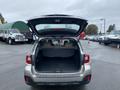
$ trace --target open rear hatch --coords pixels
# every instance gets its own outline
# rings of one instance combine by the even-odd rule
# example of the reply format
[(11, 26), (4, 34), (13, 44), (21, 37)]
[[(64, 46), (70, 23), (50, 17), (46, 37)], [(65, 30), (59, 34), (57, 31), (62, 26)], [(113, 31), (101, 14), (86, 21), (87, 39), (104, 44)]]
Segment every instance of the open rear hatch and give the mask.
[[(71, 16), (63, 15), (47, 15), (49, 16), (45, 16), (38, 18), (28, 20), (28, 24), (37, 36), (42, 37), (44, 37), (39, 42), (36, 54), (35, 61), (35, 67), (36, 71), (43, 73), (63, 73), (67, 72), (71, 73), (72, 72), (76, 72), (80, 70), (81, 66), (81, 56), (80, 49), (76, 40), (68, 37), (75, 37), (79, 35), (80, 35), (81, 32), (83, 32), (87, 24), (87, 22), (86, 20)], [(67, 37), (69, 39), (64, 39)], [(65, 38), (60, 38), (63, 37)], [(55, 38), (56, 37), (58, 38)]]
[(80, 33), (84, 31), (84, 30), (87, 25), (87, 20), (76, 17), (65, 15), (45, 15), (47, 16), (43, 16), (39, 18), (36, 18), (28, 20), (28, 24), (29, 26), (37, 36), (41, 37), (52, 36), (59, 36), (74, 37), (80, 35)]

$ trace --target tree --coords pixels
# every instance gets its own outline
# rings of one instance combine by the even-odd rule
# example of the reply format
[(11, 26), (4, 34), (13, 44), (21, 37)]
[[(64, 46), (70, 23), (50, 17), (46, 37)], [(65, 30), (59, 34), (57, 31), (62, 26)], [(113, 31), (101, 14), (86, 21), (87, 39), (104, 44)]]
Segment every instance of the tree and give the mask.
[(1, 24), (7, 23), (6, 22), (4, 18), (0, 12), (0, 20)]
[(95, 24), (92, 24), (88, 25), (89, 26), (85, 29), (85, 33), (88, 35), (94, 35), (98, 34), (98, 28)]
[(116, 30), (116, 27), (114, 23), (113, 26), (113, 30)]
[(107, 32), (110, 32), (116, 29), (116, 27), (114, 23), (113, 25), (109, 25)]

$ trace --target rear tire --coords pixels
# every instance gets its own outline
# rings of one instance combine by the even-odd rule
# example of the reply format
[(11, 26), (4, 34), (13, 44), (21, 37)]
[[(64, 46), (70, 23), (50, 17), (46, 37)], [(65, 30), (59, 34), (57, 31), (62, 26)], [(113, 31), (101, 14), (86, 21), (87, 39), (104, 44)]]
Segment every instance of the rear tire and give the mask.
[(87, 85), (76, 85), (72, 87), (73, 89), (78, 90), (84, 90), (86, 86)]
[(36, 85), (30, 85), (32, 89), (37, 89), (39, 87)]
[(34, 41), (32, 39), (28, 39), (28, 43), (30, 44)]
[(99, 44), (101, 44), (103, 43), (99, 41)]

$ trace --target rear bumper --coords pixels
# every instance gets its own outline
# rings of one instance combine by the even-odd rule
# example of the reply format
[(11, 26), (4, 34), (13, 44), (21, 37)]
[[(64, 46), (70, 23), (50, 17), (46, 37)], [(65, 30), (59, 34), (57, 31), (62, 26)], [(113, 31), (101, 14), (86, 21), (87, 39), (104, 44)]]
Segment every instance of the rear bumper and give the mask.
[(54, 86), (55, 85), (63, 86), (68, 85), (81, 85), (88, 84), (90, 81), (91, 80), (87, 81), (83, 81), (85, 80), (80, 81), (68, 82), (34, 82), (31, 78), (31, 80), (28, 84), (26, 81), (26, 84), (31, 85), (37, 86), (46, 85)]
[(110, 39), (112, 43), (116, 44), (120, 44), (120, 39)]
[(112, 43), (110, 39), (106, 40), (101, 40), (97, 41), (100, 43), (105, 43), (103, 44), (107, 45)]
[[(31, 70), (30, 71), (30, 66), (26, 66), (25, 69), (25, 74), (24, 74), (26, 78), (27, 76), (28, 80), (24, 80), (26, 81), (26, 84), (31, 85), (73, 85), (82, 84), (86, 84), (90, 82), (90, 80), (84, 80), (85, 77), (89, 75), (91, 75), (91, 68), (89, 64), (88, 66), (86, 65), (84, 69), (85, 70), (83, 70), (80, 72), (76, 73), (72, 73), (59, 75), (54, 75), (56, 74), (52, 75), (46, 75), (48, 74), (41, 76), (43, 75), (36, 75), (30, 72)], [(90, 77), (91, 79), (91, 76)]]

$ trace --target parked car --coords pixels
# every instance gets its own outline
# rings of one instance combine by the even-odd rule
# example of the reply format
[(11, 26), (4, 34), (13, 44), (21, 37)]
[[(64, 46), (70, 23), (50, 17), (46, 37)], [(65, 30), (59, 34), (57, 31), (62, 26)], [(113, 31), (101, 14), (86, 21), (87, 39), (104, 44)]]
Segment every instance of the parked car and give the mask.
[(104, 43), (105, 45), (114, 44), (120, 44), (120, 31), (118, 30), (113, 30), (115, 31), (111, 31), (109, 34), (105, 34), (102, 38), (103, 39), (99, 40), (99, 43)]
[(32, 33), (29, 29), (29, 28), (26, 23), (25, 23), (21, 21), (15, 21), (17, 22), (2, 24), (0, 26), (0, 38), (5, 41), (9, 44), (12, 44), (18, 42), (27, 42), (31, 43), (33, 41), (33, 37)]
[(98, 40), (99, 44), (104, 43), (104, 41), (105, 35), (100, 35), (98, 38)]
[(98, 35), (88, 35), (90, 36), (86, 35), (84, 39), (87, 40), (94, 41), (98, 41)]
[(111, 32), (110, 33), (111, 36), (107, 39), (109, 39), (110, 43), (116, 44), (120, 44), (120, 30), (115, 30)]
[(84, 19), (80, 19), (80, 18), (67, 15), (47, 15), (39, 18), (36, 18), (28, 20), (28, 24), (34, 32), (38, 35), (39, 39), (34, 45), (31, 54), (27, 55), (26, 58), (26, 64), (24, 72), (24, 76), (26, 84), (33, 86), (33, 87), (39, 85), (78, 85), (78, 86), (82, 84), (84, 85), (89, 83), (91, 79), (91, 65), (90, 56), (87, 54), (83, 53), (83, 51), (82, 47), (80, 43), (76, 37), (83, 31), (87, 24), (87, 21)]
[(90, 35), (86, 35), (84, 39), (87, 40), (93, 40), (94, 36)]
[(19, 32), (19, 30), (15, 29), (9, 29), (7, 30), (0, 30), (0, 38), (5, 41), (9, 44), (12, 44), (16, 42), (21, 42), (28, 41), (28, 39), (26, 39), (24, 35)]

